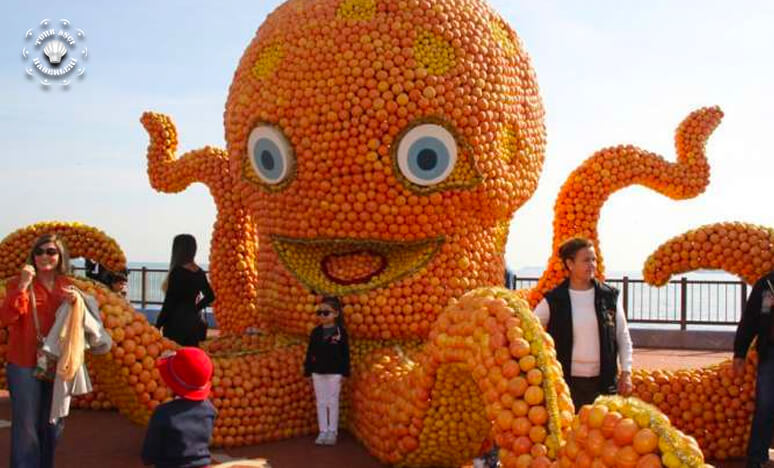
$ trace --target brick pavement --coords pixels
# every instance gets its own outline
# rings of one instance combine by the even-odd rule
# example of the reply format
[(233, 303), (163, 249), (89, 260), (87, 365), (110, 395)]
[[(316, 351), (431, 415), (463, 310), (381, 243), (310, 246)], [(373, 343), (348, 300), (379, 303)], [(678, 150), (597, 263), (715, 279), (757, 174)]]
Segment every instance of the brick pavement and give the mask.
[[(142, 466), (138, 456), (144, 433), (143, 428), (134, 425), (115, 412), (96, 412), (75, 410), (67, 420), (63, 438), (57, 452), (57, 468), (90, 468), (95, 467), (125, 468)], [(318, 447), (313, 444), (313, 436), (229, 450), (215, 450), (215, 453), (227, 455), (220, 461), (231, 461), (230, 468), (247, 465), (233, 461), (243, 458), (260, 460), (252, 466), (266, 466), (261, 460), (268, 460), (272, 468), (332, 468), (336, 467), (369, 468), (380, 468), (385, 466), (372, 458), (362, 446), (349, 434), (344, 433), (336, 447)], [(671, 369), (709, 365), (730, 357), (728, 352), (721, 353), (704, 351), (637, 349), (634, 356), (634, 366), (645, 368), (667, 368)], [(8, 465), (7, 455), (10, 449), (10, 430), (1, 423), (10, 419), (10, 409), (7, 393), (0, 392), (0, 468)], [(743, 467), (742, 463), (724, 464), (724, 467)]]

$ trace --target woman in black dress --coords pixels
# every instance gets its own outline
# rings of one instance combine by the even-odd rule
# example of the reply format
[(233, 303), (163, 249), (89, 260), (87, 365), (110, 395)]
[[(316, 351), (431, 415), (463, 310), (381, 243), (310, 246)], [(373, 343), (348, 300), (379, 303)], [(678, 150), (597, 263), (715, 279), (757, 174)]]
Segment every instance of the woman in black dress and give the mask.
[(173, 340), (182, 346), (198, 346), (199, 342), (206, 338), (206, 324), (201, 312), (214, 301), (215, 297), (204, 271), (195, 264), (194, 259), (197, 247), (195, 238), (189, 234), (179, 234), (173, 240), (171, 260), (168, 276), (162, 286), (166, 293), (162, 308), (156, 322), (156, 327), (163, 330), (163, 335)]

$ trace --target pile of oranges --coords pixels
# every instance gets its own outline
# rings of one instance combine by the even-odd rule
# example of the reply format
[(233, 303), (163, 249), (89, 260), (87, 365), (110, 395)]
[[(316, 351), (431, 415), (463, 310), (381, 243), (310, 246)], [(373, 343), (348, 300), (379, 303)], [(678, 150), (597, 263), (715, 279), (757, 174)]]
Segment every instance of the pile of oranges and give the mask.
[(753, 284), (760, 278), (774, 269), (774, 230), (763, 226), (738, 222), (727, 222), (706, 225), (677, 236), (661, 245), (646, 261), (643, 270), (644, 279), (651, 284), (659, 286), (664, 285), (672, 275), (699, 269), (720, 269), (739, 276), (747, 283)]
[(744, 456), (749, 438), (749, 431), (754, 409), (755, 374), (757, 356), (755, 351), (750, 351), (743, 375), (734, 375), (730, 360), (707, 368), (673, 371), (655, 371), (635, 370), (633, 374), (634, 394), (644, 401), (656, 406), (667, 416), (675, 427), (694, 437), (708, 459), (722, 460)]
[(188, 153), (176, 158), (177, 144), (177, 133), (171, 121), (166, 116), (145, 112), (141, 120), (150, 136), (150, 142), (147, 153), (149, 178), (153, 187), (163, 192), (178, 192), (195, 182), (202, 182), (208, 187), (215, 201), (217, 213), (210, 250), (210, 268), (209, 277), (218, 298), (213, 306), (219, 327), (226, 332), (241, 332), (250, 327), (263, 327), (267, 324), (256, 308), (256, 266), (257, 240), (254, 225), (249, 215), (242, 205), (237, 194), (232, 192), (228, 168), (228, 160), (224, 151), (210, 147)]
[(293, 340), (278, 341), (266, 346), (267, 351), (213, 357), (214, 366), (213, 389), (211, 397), (219, 413), (213, 436), (213, 445), (227, 447), (249, 445), (267, 441), (285, 439), (311, 433), (316, 427), (313, 393), (311, 383), (302, 374), (305, 345)]
[(669, 163), (660, 156), (630, 145), (620, 146), (604, 149), (596, 153), (571, 173), (563, 185), (555, 203), (553, 247), (553, 253), (545, 273), (537, 286), (531, 293), (530, 302), (533, 306), (550, 290), (563, 281), (566, 271), (558, 255), (558, 247), (567, 239), (577, 236), (585, 237), (593, 241), (598, 258), (598, 277), (604, 277), (604, 266), (599, 245), (597, 227), (602, 206), (611, 194), (633, 184), (641, 184), (674, 199), (684, 199), (693, 197), (703, 192), (709, 182), (709, 167), (705, 154), (706, 140), (719, 124), (722, 117), (722, 111), (716, 107), (695, 110), (677, 128), (675, 139), (677, 162)]
[(593, 405), (584, 405), (574, 418), (565, 444), (560, 451), (559, 467), (575, 467), (659, 468), (663, 466), (670, 468), (679, 468), (683, 467), (700, 468), (704, 466), (704, 457), (695, 439), (682, 433), (671, 426), (669, 420), (654, 407), (634, 398), (614, 397), (599, 397)]
[[(407, 459), (408, 466), (459, 466), (461, 455), (468, 459), (470, 454), (477, 454), (491, 427), (479, 387), (472, 378), (469, 368), (466, 364), (454, 363), (439, 367), (430, 396), (431, 402), (423, 421), (423, 429), (418, 438), (420, 450), (410, 454)], [(432, 459), (426, 456), (431, 453)]]
[(410, 466), (458, 466), (478, 455), (489, 435), (501, 447), (500, 455), (504, 466), (515, 466), (526, 461), (548, 466), (561, 445), (563, 428), (568, 428), (574, 412), (567, 387), (562, 379), (552, 342), (524, 301), (511, 292), (498, 288), (482, 288), (466, 294), (445, 309), (436, 322), (424, 347), (407, 349), (395, 346), (373, 352), (357, 366), (352, 386), (351, 429), (379, 459), (392, 463), (404, 463)]
[[(109, 396), (106, 391), (103, 390), (95, 372), (90, 372), (90, 378), (92, 386), (92, 392), (74, 397), (70, 406), (81, 409), (96, 410), (112, 410), (116, 408), (111, 401)], [(86, 363), (87, 369), (92, 367), (95, 365), (91, 362), (91, 358), (87, 354)]]
[(82, 257), (97, 260), (112, 271), (122, 270), (126, 268), (126, 257), (116, 241), (98, 229), (75, 222), (67, 222), (55, 221), (37, 223), (17, 230), (8, 235), (0, 241), (0, 279), (6, 279), (17, 274), (26, 261), (32, 246), (36, 239), (41, 235), (54, 233), (62, 237), (71, 257)]

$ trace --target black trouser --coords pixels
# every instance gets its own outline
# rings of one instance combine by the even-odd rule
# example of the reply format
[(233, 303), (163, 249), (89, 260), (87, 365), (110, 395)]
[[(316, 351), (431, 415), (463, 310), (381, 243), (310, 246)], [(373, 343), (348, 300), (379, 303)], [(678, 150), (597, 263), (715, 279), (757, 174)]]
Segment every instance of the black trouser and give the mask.
[(748, 458), (748, 466), (758, 463), (765, 464), (769, 459), (769, 450), (774, 432), (774, 342), (770, 342), (765, 359), (759, 359), (757, 371), (755, 409), (747, 452)]
[(602, 394), (600, 387), (600, 377), (574, 377), (574, 376), (569, 379), (569, 385), (571, 396), (576, 412), (584, 405), (593, 403), (596, 398)]

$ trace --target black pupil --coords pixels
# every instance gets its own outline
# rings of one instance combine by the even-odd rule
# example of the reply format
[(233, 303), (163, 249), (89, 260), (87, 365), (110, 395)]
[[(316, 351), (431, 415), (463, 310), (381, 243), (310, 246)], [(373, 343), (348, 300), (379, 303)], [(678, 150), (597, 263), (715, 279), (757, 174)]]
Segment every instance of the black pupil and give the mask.
[(275, 164), (274, 158), (271, 153), (267, 150), (263, 150), (260, 155), (261, 163), (267, 171), (273, 171)]
[(438, 158), (436, 152), (430, 149), (422, 149), (417, 156), (417, 164), (419, 168), (426, 171), (432, 169), (436, 166), (438, 162)]

